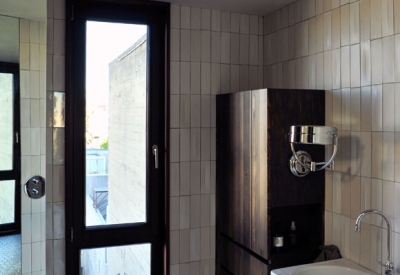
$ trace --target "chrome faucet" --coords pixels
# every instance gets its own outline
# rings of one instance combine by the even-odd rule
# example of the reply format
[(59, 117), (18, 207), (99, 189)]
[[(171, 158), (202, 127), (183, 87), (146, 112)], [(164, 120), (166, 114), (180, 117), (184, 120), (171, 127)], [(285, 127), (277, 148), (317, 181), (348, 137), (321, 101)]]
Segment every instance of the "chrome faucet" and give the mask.
[(379, 215), (386, 221), (388, 229), (387, 240), (388, 258), (385, 264), (379, 261), (378, 262), (381, 266), (385, 267), (385, 275), (392, 275), (393, 273), (394, 265), (392, 261), (391, 260), (391, 224), (388, 218), (385, 214), (378, 210), (370, 209), (369, 209), (360, 213), (358, 217), (357, 218), (355, 225), (355, 231), (360, 233), (361, 229), (361, 221), (364, 216), (368, 214), (375, 214)]

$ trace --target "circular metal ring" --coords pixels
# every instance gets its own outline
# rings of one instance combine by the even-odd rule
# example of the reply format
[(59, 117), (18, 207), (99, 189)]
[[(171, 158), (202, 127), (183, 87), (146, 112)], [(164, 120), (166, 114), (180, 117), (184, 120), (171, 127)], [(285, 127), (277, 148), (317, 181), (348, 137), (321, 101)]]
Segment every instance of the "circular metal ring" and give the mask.
[[(296, 159), (294, 155), (292, 155), (289, 165), (292, 173), (293, 174), (298, 177), (303, 177), (307, 175), (310, 171), (310, 169), (300, 164)], [(311, 157), (307, 152), (303, 151), (297, 151), (296, 154), (298, 159), (303, 163), (311, 163)]]

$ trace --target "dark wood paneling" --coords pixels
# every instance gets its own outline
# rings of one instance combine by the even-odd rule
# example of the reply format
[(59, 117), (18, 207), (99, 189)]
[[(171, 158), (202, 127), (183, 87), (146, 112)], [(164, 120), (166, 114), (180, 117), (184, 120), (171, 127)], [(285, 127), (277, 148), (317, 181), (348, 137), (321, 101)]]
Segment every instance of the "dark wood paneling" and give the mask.
[[(303, 124), (310, 125), (325, 125), (325, 91), (314, 91), (265, 89), (255, 91), (243, 92), (217, 96), (217, 274), (269, 274), (268, 263), (270, 259), (272, 263), (271, 269), (311, 261), (323, 239), (323, 212), (325, 189), (325, 172), (311, 173), (303, 179), (292, 175), (288, 166), (291, 153), (288, 136), (291, 125)], [(296, 248), (285, 249), (282, 253), (275, 253), (271, 248), (272, 234), (279, 232), (286, 235), (290, 227), (290, 220), (295, 220), (298, 224), (301, 240)], [(308, 151), (314, 160), (319, 161), (325, 160), (325, 148), (321, 146), (296, 146), (297, 150), (301, 149)], [(219, 265), (225, 268), (223, 272), (218, 269)]]
[[(290, 171), (288, 166), (289, 160), (292, 155), (289, 144), (289, 139), (288, 135), (291, 125), (325, 125), (325, 93), (321, 91), (291, 90), (284, 90), (268, 89), (268, 152), (269, 156), (268, 169), (268, 190), (270, 207), (276, 207), (307, 204), (320, 203), (324, 202), (325, 188), (325, 172), (313, 172), (302, 178), (294, 176)], [(325, 159), (325, 151), (324, 146), (300, 146), (296, 145), (296, 149), (306, 150), (311, 156), (313, 160), (320, 161)]]
[(219, 166), (217, 178), (219, 188), (218, 193), (222, 195), (218, 199), (219, 217), (221, 220), (221, 231), (235, 239), (238, 242), (250, 248), (251, 246), (251, 179), (251, 100), (250, 93), (237, 93), (232, 95), (224, 101), (219, 101), (219, 109), (225, 111), (220, 113), (218, 121), (221, 130), (218, 135), (217, 143), (220, 143), (219, 159), (224, 160)]
[(269, 258), (269, 254), (270, 240), (268, 232), (268, 196), (267, 192), (268, 188), (268, 175), (267, 171), (268, 163), (268, 149), (267, 145), (268, 135), (268, 129), (267, 125), (268, 119), (268, 109), (267, 111), (268, 94), (266, 90), (257, 90), (252, 92), (252, 144), (251, 153), (252, 167), (251, 176), (252, 188), (251, 207), (252, 205), (251, 247), (254, 252), (265, 258)]
[(224, 270), (225, 274), (246, 275), (251, 275), (255, 274), (264, 275), (269, 275), (269, 266), (250, 254), (244, 249), (238, 246), (227, 238), (222, 237), (221, 240), (222, 240), (221, 247), (224, 252), (221, 258), (221, 270)]

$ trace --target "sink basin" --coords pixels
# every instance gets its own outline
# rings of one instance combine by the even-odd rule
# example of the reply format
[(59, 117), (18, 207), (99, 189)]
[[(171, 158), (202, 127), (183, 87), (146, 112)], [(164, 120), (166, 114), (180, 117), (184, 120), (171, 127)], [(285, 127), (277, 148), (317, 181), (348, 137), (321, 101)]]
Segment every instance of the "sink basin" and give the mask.
[(339, 275), (375, 275), (377, 274), (360, 266), (348, 260), (344, 259), (337, 259), (339, 260), (334, 260), (316, 263), (296, 266), (272, 270), (271, 275)]

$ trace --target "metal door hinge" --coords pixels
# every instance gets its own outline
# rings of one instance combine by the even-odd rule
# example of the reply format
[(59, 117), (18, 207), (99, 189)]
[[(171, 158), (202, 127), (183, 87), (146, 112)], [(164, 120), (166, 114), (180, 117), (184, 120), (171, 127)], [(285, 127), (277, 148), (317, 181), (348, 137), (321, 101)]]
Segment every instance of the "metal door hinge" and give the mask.
[(19, 142), (19, 132), (16, 132), (15, 135), (15, 141), (17, 145)]
[(71, 227), (71, 234), (70, 241), (72, 244), (74, 235), (73, 233), (75, 233), (73, 231), (73, 227)]
[(71, 21), (75, 20), (74, 19), (74, 7), (75, 6), (71, 5)]

